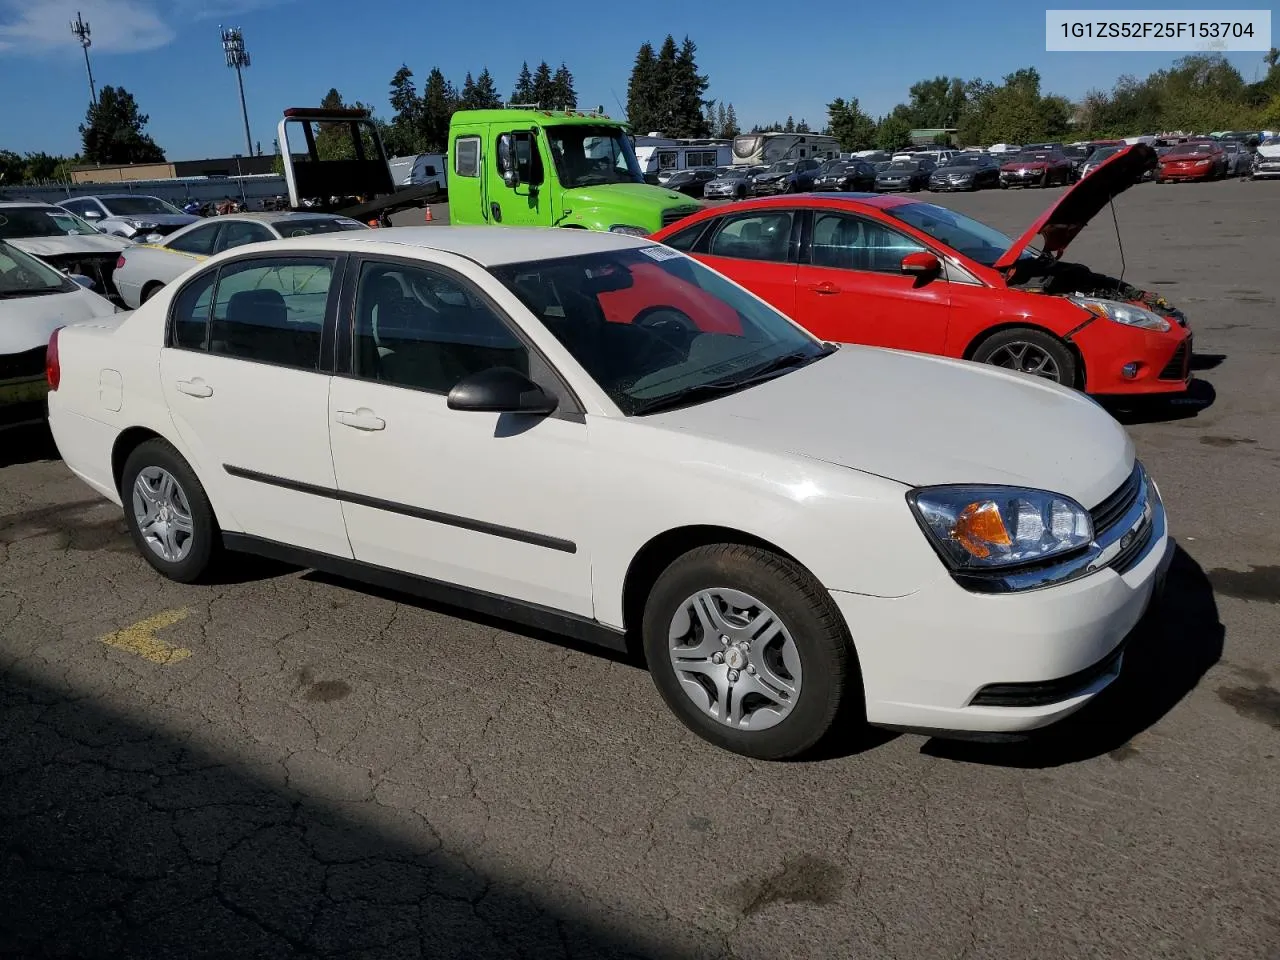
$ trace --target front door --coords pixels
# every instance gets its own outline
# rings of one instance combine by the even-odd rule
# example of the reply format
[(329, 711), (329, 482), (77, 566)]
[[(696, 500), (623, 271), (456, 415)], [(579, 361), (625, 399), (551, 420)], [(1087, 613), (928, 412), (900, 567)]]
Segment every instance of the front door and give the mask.
[(941, 277), (927, 281), (902, 273), (901, 262), (908, 253), (931, 252), (910, 238), (871, 219), (825, 210), (814, 210), (807, 253), (797, 272), (795, 318), (822, 339), (931, 353), (941, 352), (946, 342), (951, 296), (948, 282)]
[(495, 149), (486, 161), (493, 167), (486, 174), (491, 187), (489, 198), (490, 222), (505, 226), (549, 226), (552, 221), (550, 191), (545, 188), (545, 169), (538, 140), (528, 129), (505, 131), (511, 137), (513, 154), (519, 175), (519, 182), (509, 187), (504, 181), (499, 167), (500, 151)]
[(717, 220), (709, 230), (703, 232), (696, 248), (698, 258), (760, 297), (788, 316), (794, 316), (797, 268), (793, 252), (800, 213), (796, 210), (769, 209), (737, 214), (729, 214)]
[(332, 376), (321, 368), (321, 347), (326, 317), (334, 313), (334, 257), (263, 257), (259, 255), (228, 263), (195, 279), (180, 290), (173, 304), (168, 344), (161, 354), (160, 371), (164, 394), (175, 426), (192, 459), (195, 470), (224, 512), (223, 528), (336, 556), (351, 557), (340, 507), (334, 497), (335, 481), (328, 434), (328, 397)]
[(332, 450), (348, 533), (356, 560), (588, 617), (593, 615), (588, 539), (592, 528), (586, 504), (591, 475), (585, 421), (558, 414), (536, 417), (456, 411), (447, 408), (447, 393), (464, 376), (497, 366), (511, 366), (542, 382), (535, 356), (478, 293), (472, 281), (449, 269), (396, 260), (368, 259), (358, 266), (350, 376), (335, 378), (329, 408)]

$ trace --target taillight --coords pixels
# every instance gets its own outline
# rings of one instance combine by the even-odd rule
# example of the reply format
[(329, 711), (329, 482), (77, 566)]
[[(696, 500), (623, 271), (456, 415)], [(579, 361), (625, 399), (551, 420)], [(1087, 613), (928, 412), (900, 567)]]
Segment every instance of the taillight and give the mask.
[(115, 269), (120, 269), (124, 267), (126, 262), (125, 256), (122, 252), (118, 258), (115, 265)]
[(57, 391), (60, 381), (60, 368), (58, 347), (60, 328), (57, 328), (51, 336), (47, 348), (45, 366), (46, 379), (50, 391)]

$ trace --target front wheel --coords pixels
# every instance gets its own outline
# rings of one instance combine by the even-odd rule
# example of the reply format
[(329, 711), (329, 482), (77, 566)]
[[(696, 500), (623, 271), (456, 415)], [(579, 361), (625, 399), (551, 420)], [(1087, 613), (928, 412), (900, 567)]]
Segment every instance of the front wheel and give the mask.
[(733, 544), (714, 544), (693, 549), (675, 560), (659, 577), (645, 605), (642, 640), (654, 682), (665, 702), (683, 723), (701, 738), (736, 753), (768, 761), (797, 757), (817, 745), (828, 733), (845, 707), (860, 693), (855, 656), (845, 626), (828, 592), (808, 572), (793, 561), (763, 549)]
[(124, 504), (127, 526), (137, 548), (150, 565), (167, 578), (184, 583), (196, 582), (208, 571), (220, 548), (219, 533), (214, 513), (201, 484), (188, 464), (168, 442), (158, 439), (143, 442), (129, 454), (123, 470), (120, 492)]
[(993, 365), (1050, 380), (1065, 386), (1075, 387), (1077, 376), (1075, 357), (1065, 343), (1050, 333), (1030, 328), (1020, 327), (1001, 331), (982, 342), (971, 358), (975, 361)]

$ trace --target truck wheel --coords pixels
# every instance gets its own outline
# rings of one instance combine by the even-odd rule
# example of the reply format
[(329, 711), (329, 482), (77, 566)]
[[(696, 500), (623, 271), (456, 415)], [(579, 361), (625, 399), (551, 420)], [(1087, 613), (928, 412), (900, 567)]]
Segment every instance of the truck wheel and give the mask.
[(663, 699), (680, 720), (701, 738), (736, 753), (768, 761), (797, 757), (814, 747), (828, 734), (843, 709), (861, 695), (855, 656), (845, 625), (828, 592), (803, 567), (768, 550), (734, 544), (714, 544), (693, 549), (674, 561), (658, 578), (646, 603), (642, 627), (644, 648), (655, 683)]
[(1068, 387), (1075, 387), (1077, 380), (1076, 360), (1070, 348), (1061, 340), (1049, 333), (1028, 327), (1018, 327), (1000, 331), (984, 340), (971, 356), (974, 361), (998, 366), (1050, 380)]
[(142, 443), (129, 454), (122, 473), (120, 492), (124, 503), (127, 526), (137, 548), (150, 565), (167, 578), (184, 583), (196, 582), (207, 572), (220, 551), (220, 534), (213, 511), (201, 484), (188, 464), (166, 440), (154, 439)]

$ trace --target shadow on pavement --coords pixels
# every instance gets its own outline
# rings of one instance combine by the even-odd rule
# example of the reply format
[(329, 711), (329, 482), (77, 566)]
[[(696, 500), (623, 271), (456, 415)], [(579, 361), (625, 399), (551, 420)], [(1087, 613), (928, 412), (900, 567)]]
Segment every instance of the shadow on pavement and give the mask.
[(929, 739), (922, 748), (922, 753), (963, 762), (1027, 768), (1042, 768), (1077, 762), (1110, 753), (1122, 760), (1128, 741), (1155, 724), (1198, 684), (1205, 672), (1221, 658), (1225, 631), (1218, 614), (1213, 588), (1204, 570), (1180, 547), (1176, 547), (1162, 601), (1151, 610), (1131, 636), (1119, 678), (1082, 710), (1056, 725), (1022, 740), (1005, 743), (988, 743)]
[(500, 876), (484, 876), (444, 850), (428, 822), (407, 810), (368, 801), (338, 805), (310, 799), (285, 784), (279, 763), (263, 764), (261, 775), (103, 708), (90, 697), (63, 694), (20, 672), (0, 673), (0, 956), (173, 958), (400, 957), (678, 957), (680, 952), (658, 947), (639, 930), (616, 930), (590, 916), (569, 891), (549, 883), (528, 892)]
[(46, 422), (9, 428), (0, 431), (0, 468), (39, 461), (60, 459), (60, 455)]
[(1192, 379), (1185, 393), (1169, 397), (1108, 398), (1102, 401), (1107, 410), (1121, 423), (1127, 425), (1176, 421), (1194, 418), (1214, 404), (1217, 394), (1212, 384), (1203, 379)]

